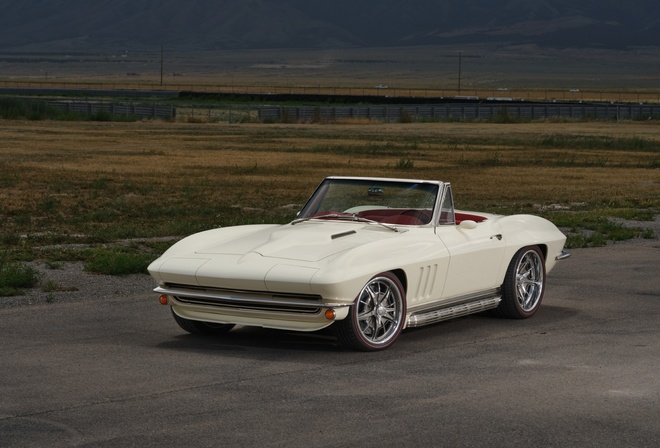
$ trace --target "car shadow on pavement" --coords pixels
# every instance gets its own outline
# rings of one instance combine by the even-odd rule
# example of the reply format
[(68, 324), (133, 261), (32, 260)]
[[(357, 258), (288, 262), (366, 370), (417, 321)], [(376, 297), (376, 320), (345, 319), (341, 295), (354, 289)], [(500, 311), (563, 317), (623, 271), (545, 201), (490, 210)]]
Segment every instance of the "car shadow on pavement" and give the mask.
[(175, 336), (170, 340), (158, 344), (159, 348), (178, 350), (189, 350), (221, 353), (226, 352), (239, 352), (256, 349), (311, 351), (317, 352), (326, 351), (339, 351), (341, 347), (331, 331), (327, 330), (310, 333), (295, 332), (251, 327), (237, 327), (227, 333), (214, 336), (204, 336), (182, 333)]
[[(241, 326), (237, 326), (226, 334), (211, 336), (195, 335), (183, 332), (173, 333), (172, 339), (161, 342), (157, 347), (172, 350), (193, 351), (220, 354), (248, 352), (254, 350), (272, 350), (322, 352), (355, 352), (350, 349), (342, 347), (334, 335), (331, 328), (309, 333)], [(500, 318), (486, 312), (437, 323), (428, 326), (406, 329), (397, 342), (388, 352), (402, 345), (409, 346), (417, 341), (441, 339), (446, 342), (448, 337), (454, 340), (465, 340), (478, 339), (498, 331), (518, 327), (522, 329), (544, 331), (555, 326), (560, 322), (571, 318), (580, 313), (579, 309), (548, 305), (544, 305), (535, 316), (530, 319), (521, 320)]]

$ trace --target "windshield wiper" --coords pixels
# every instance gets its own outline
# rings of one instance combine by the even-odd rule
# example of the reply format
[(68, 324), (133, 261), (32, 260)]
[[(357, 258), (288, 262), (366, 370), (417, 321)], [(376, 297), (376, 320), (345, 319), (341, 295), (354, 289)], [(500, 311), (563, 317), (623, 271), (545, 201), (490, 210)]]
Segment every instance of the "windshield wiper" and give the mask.
[(351, 217), (347, 215), (337, 214), (336, 213), (334, 214), (329, 214), (309, 217), (296, 219), (291, 222), (292, 225), (308, 221), (312, 219), (328, 219), (333, 218), (338, 219), (342, 217), (347, 217), (351, 218)]
[(399, 232), (398, 228), (377, 221), (362, 217), (360, 217), (354, 214), (336, 214), (330, 214), (297, 219), (291, 222), (292, 226), (293, 225), (313, 219), (332, 219), (347, 220), (357, 222), (362, 222), (366, 223), (375, 224), (395, 232)]
[(352, 214), (351, 220), (355, 221), (368, 223), (375, 224), (398, 233), (399, 231), (396, 227), (382, 223), (381, 222), (366, 218), (362, 217), (360, 217), (354, 214), (353, 216)]

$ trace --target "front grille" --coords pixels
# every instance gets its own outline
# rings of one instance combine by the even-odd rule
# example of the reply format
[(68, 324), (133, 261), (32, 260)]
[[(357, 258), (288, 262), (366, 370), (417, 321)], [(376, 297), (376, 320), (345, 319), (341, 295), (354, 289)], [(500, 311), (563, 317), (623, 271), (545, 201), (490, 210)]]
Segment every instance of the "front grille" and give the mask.
[(301, 314), (318, 314), (323, 306), (343, 306), (339, 304), (327, 304), (321, 303), (322, 297), (315, 295), (287, 294), (252, 291), (230, 290), (186, 285), (168, 284), (163, 287), (156, 288), (154, 291), (170, 295), (180, 302), (185, 303), (209, 306), (235, 310), (247, 310), (294, 313)]
[(212, 306), (222, 308), (241, 310), (252, 310), (278, 312), (288, 312), (308, 314), (316, 314), (320, 312), (320, 308), (305, 308), (294, 306), (289, 306), (278, 304), (268, 305), (270, 304), (258, 304), (247, 302), (239, 302), (197, 297), (191, 297), (173, 296), (178, 302)]

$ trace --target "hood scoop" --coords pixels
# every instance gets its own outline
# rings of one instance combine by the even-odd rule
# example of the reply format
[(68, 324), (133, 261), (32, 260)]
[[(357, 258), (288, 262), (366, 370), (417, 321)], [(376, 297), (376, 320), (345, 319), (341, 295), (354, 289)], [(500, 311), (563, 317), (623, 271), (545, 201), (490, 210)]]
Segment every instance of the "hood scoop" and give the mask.
[(331, 239), (333, 240), (344, 237), (354, 234), (358, 233), (357, 232), (356, 230), (351, 230), (347, 231), (331, 235)]

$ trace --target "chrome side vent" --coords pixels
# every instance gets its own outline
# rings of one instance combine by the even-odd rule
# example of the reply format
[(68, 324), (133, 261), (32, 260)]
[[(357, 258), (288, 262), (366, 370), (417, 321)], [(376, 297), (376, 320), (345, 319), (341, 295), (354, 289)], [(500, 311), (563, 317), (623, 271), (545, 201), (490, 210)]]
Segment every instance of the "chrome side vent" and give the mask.
[(435, 283), (436, 283), (436, 277), (439, 265), (435, 264), (430, 266), (421, 267), (420, 270), (419, 282), (417, 286), (417, 291), (416, 298), (423, 301), (428, 299), (432, 296)]

